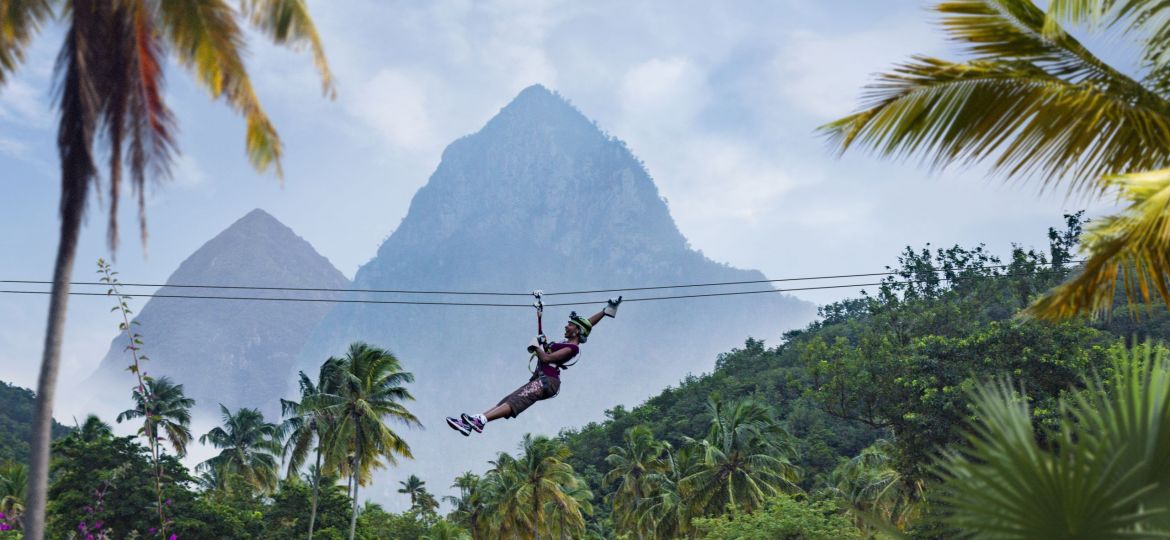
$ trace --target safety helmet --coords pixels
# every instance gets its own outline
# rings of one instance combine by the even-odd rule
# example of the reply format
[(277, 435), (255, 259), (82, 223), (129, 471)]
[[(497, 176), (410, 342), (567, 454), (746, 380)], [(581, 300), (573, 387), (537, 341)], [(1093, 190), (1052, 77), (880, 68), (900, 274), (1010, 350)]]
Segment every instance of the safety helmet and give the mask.
[(570, 313), (569, 322), (575, 325), (579, 328), (579, 340), (581, 343), (585, 343), (592, 328), (592, 325), (588, 319), (580, 316), (578, 316), (575, 311)]

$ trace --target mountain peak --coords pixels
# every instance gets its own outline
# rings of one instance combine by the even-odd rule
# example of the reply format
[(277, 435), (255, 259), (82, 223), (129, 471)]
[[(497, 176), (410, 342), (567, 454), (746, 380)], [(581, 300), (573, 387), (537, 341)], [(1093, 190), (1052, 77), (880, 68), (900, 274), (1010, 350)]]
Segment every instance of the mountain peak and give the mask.
[[(308, 335), (331, 307), (323, 302), (234, 301), (167, 298), (188, 290), (166, 287), (159, 290), (162, 296), (148, 300), (135, 319), (148, 337), (152, 357), (158, 360), (151, 368), (152, 373), (167, 375), (184, 384), (188, 393), (205, 411), (219, 402), (233, 408), (245, 405), (264, 408), (267, 415), (277, 412), (273, 405), (285, 395), (286, 384), (295, 374), (290, 364)], [(266, 211), (254, 209), (201, 246), (166, 279), (168, 285), (211, 284), (233, 286), (274, 286), (308, 288), (345, 288), (350, 282), (306, 241)], [(113, 342), (99, 369), (99, 381), (117, 380), (125, 361), (126, 335), (120, 334)], [(246, 296), (258, 298), (288, 296), (274, 291), (249, 291)], [(299, 291), (297, 296), (323, 300), (329, 296), (323, 292)]]
[(241, 226), (270, 225), (283, 225), (279, 220), (267, 212), (259, 208), (252, 210), (240, 218), (229, 227), (229, 229), (234, 227)]
[(509, 126), (525, 130), (530, 130), (539, 126), (551, 127), (556, 126), (560, 129), (568, 128), (572, 131), (585, 131), (598, 135), (603, 135), (588, 118), (560, 94), (539, 84), (534, 84), (523, 89), (485, 126), (485, 130), (490, 130), (496, 126)]

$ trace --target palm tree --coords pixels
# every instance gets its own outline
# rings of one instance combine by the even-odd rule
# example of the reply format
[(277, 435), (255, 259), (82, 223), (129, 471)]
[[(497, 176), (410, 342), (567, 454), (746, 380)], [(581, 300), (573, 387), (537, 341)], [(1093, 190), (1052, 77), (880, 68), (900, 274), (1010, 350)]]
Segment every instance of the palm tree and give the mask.
[(532, 521), (526, 513), (530, 506), (520, 504), (519, 496), (525, 485), (525, 479), (520, 474), (516, 458), (505, 452), (500, 452), (495, 460), (488, 461), (491, 467), (486, 474), (481, 485), (484, 494), (483, 511), (485, 518), (479, 524), (481, 537), (517, 538), (522, 530), (529, 528)]
[(467, 532), (455, 524), (441, 519), (428, 529), (420, 538), (420, 540), (463, 540), (468, 537)]
[(283, 429), (288, 435), (282, 454), (288, 457), (288, 476), (295, 475), (305, 461), (310, 447), (314, 448), (316, 456), (316, 465), (311, 468), (312, 476), (310, 483), (313, 489), (310, 515), (308, 539), (312, 540), (316, 517), (319, 492), (319, 476), (322, 466), (322, 461), (324, 434), (331, 428), (334, 419), (326, 412), (312, 407), (315, 398), (322, 393), (334, 392), (336, 388), (338, 368), (341, 360), (330, 357), (321, 366), (316, 384), (303, 371), (299, 373), (300, 403), (281, 399), (282, 415), (287, 417)]
[[(939, 3), (943, 27), (971, 58), (961, 63), (919, 55), (884, 74), (869, 89), (860, 111), (822, 127), (841, 151), (861, 145), (888, 156), (919, 155), (937, 167), (988, 162), (993, 172), (1014, 179), (1037, 179), (1045, 186), (1063, 182), (1072, 193), (1100, 196), (1112, 193), (1129, 204), (1125, 210), (1091, 224), (1080, 241), (1088, 256), (1081, 272), (1032, 304), (1025, 313), (1042, 318), (1064, 318), (1080, 313), (1106, 313), (1112, 308), (1120, 275), (1129, 300), (1149, 301), (1157, 296), (1170, 305), (1170, 236), (1161, 233), (1170, 221), (1166, 201), (1170, 194), (1170, 70), (1164, 50), (1170, 30), (1166, 3), (1107, 0), (1051, 0), (1049, 16), (1030, 0), (958, 0)], [(1146, 61), (1135, 78), (1107, 64), (1058, 25), (1057, 20), (1126, 23), (1139, 32)]]
[(406, 494), (410, 497), (412, 509), (417, 503), (417, 498), (420, 493), (425, 492), (425, 482), (418, 478), (415, 474), (411, 474), (406, 481), (400, 481), (399, 483), (402, 487), (396, 491), (402, 494)]
[(664, 457), (669, 448), (668, 444), (655, 440), (649, 426), (639, 425), (624, 432), (624, 446), (610, 447), (606, 462), (611, 467), (603, 480), (603, 487), (617, 486), (612, 495), (617, 530), (632, 533), (640, 540), (646, 531), (639, 518), (653, 492), (656, 478), (669, 472), (670, 464)]
[(445, 496), (444, 500), (455, 507), (447, 518), (461, 525), (470, 531), (472, 540), (476, 540), (479, 521), (483, 513), (483, 482), (479, 476), (469, 471), (457, 477), (451, 487), (459, 489), (459, 497)]
[(586, 528), (585, 515), (592, 515), (593, 511), (592, 500), (593, 494), (585, 482), (581, 481), (573, 485), (561, 487), (565, 497), (552, 498), (546, 505), (545, 513), (548, 517), (548, 530), (550, 534), (554, 527), (560, 540), (583, 537)]
[(709, 399), (708, 408), (711, 418), (711, 427), (706, 439), (688, 442), (698, 448), (699, 456), (693, 471), (679, 481), (679, 492), (688, 503), (688, 512), (694, 516), (718, 515), (728, 506), (748, 513), (761, 506), (766, 497), (784, 492), (800, 491), (796, 484), (800, 473), (790, 461), (790, 456), (795, 456), (795, 450), (790, 443), (790, 437), (774, 419), (767, 407), (750, 398), (728, 405)]
[(144, 418), (143, 426), (138, 432), (149, 441), (155, 470), (156, 504), (160, 522), (160, 530), (165, 536), (166, 524), (164, 513), (162, 485), (162, 466), (159, 453), (160, 429), (167, 434), (167, 438), (179, 457), (186, 456), (186, 447), (191, 438), (190, 425), (190, 410), (196, 401), (185, 397), (182, 385), (175, 385), (169, 377), (156, 378), (141, 376), (141, 385), (134, 388), (132, 395), (137, 407), (121, 412), (116, 418), (117, 423), (136, 418)]
[(175, 385), (169, 377), (164, 376), (156, 379), (150, 378), (145, 381), (146, 396), (135, 387), (132, 396), (136, 404), (135, 408), (124, 411), (115, 418), (118, 423), (137, 418), (143, 418), (143, 427), (138, 430), (140, 434), (148, 438), (157, 438), (160, 431), (166, 433), (166, 438), (179, 457), (185, 457), (187, 445), (191, 441), (190, 422), (190, 409), (195, 405), (195, 400), (185, 397), (182, 384)]
[(854, 524), (861, 530), (868, 531), (871, 525), (865, 516), (876, 516), (901, 531), (918, 518), (924, 486), (920, 480), (910, 482), (894, 468), (893, 456), (896, 449), (890, 441), (880, 439), (852, 458), (843, 462), (828, 475), (826, 491), (847, 503), (855, 512)]
[(435, 497), (424, 488), (418, 492), (416, 502), (413, 504), (411, 509), (427, 515), (435, 515), (440, 503)]
[(237, 11), (225, 0), (190, 1), (124, 0), (23, 0), (5, 2), (0, 12), (0, 85), (7, 82), (39, 28), (58, 12), (68, 25), (55, 70), (59, 118), (57, 145), (61, 167), (60, 230), (33, 426), (26, 538), (39, 540), (44, 534), (51, 421), (67, 302), (75, 254), (90, 189), (98, 185), (99, 154), (108, 157), (109, 195), (109, 244), (116, 249), (118, 207), (123, 169), (127, 169), (138, 200), (142, 240), (146, 238), (144, 190), (147, 176), (166, 177), (175, 151), (175, 123), (163, 92), (165, 57), (169, 50), (216, 99), (223, 99), (246, 120), (245, 148), (253, 166), (261, 171), (273, 168), (280, 175), (281, 142), (252, 87), (242, 56), (247, 36), (239, 21), (251, 24), (277, 44), (310, 46), (327, 95), (333, 95), (332, 79), (319, 38), (303, 0), (241, 0)]
[(21, 517), (25, 510), (24, 502), (27, 494), (28, 469), (25, 465), (11, 461), (0, 464), (0, 512), (11, 522), (20, 523)]
[(352, 344), (339, 365), (335, 392), (327, 393), (323, 392), (308, 401), (309, 406), (330, 415), (335, 421), (326, 445), (330, 460), (341, 471), (348, 474), (352, 485), (353, 507), (349, 537), (352, 540), (355, 536), (359, 485), (369, 482), (373, 469), (384, 466), (382, 459), (392, 465), (397, 463), (397, 456), (412, 458), (409, 446), (401, 437), (387, 426), (386, 420), (394, 420), (410, 427), (421, 426), (417, 418), (400, 403), (414, 399), (402, 384), (413, 382), (413, 374), (403, 371), (397, 358), (387, 351), (359, 342)]
[(688, 471), (696, 470), (699, 462), (696, 445), (685, 446), (672, 453), (668, 449), (666, 455), (668, 467), (664, 474), (651, 475), (648, 479), (651, 485), (644, 509), (638, 516), (638, 527), (651, 531), (654, 538), (680, 538), (690, 533), (690, 517), (686, 512), (686, 507), (677, 487)]
[(567, 494), (582, 483), (566, 460), (571, 455), (568, 447), (562, 443), (545, 437), (526, 434), (521, 444), (521, 454), (512, 464), (517, 477), (522, 481), (512, 503), (519, 507), (527, 506), (529, 513), (526, 517), (534, 540), (539, 540), (541, 528), (547, 529), (549, 524), (545, 519), (545, 507), (550, 504), (573, 509), (577, 508), (576, 501)]
[(261, 412), (257, 409), (241, 408), (234, 414), (220, 403), (223, 426), (214, 428), (199, 438), (200, 443), (208, 443), (221, 450), (219, 454), (199, 464), (196, 470), (203, 471), (215, 470), (220, 479), (226, 480), (229, 488), (235, 479), (252, 489), (265, 493), (271, 493), (278, 484), (279, 469), (277, 458), (281, 451), (281, 429), (276, 425), (265, 421)]
[(1170, 516), (1163, 510), (1170, 497), (1170, 404), (1170, 355), (1166, 349), (1145, 344), (1128, 352), (1116, 351), (1112, 377), (1086, 380), (1086, 388), (1063, 400), (1058, 426), (1045, 435), (1052, 444), (1039, 444), (1027, 400), (1007, 381), (982, 386), (974, 393), (975, 417), (979, 419), (969, 432), (967, 447), (947, 453), (938, 466), (945, 485), (941, 492), (948, 523), (978, 537), (1049, 538), (1089, 538), (1100, 539), (1165, 536), (1170, 527)]
[(78, 426), (76, 430), (71, 436), (78, 439), (83, 442), (94, 442), (109, 437), (113, 437), (113, 430), (111, 426), (103, 421), (97, 415), (91, 414), (86, 417), (85, 422)]

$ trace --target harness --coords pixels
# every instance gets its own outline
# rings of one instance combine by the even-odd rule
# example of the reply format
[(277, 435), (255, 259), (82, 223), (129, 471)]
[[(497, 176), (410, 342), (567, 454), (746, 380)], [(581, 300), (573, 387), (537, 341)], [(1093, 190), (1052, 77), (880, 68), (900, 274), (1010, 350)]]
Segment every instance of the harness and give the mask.
[[(544, 305), (542, 300), (543, 290), (534, 290), (532, 293), (535, 299), (533, 306), (536, 311), (537, 327), (538, 331), (537, 340), (540, 347), (548, 352), (550, 344), (542, 329), (542, 317)], [(533, 362), (537, 357), (535, 353), (530, 356), (529, 365), (529, 370), (532, 375), (529, 381), (534, 380), (540, 377), (539, 368), (542, 364), (551, 365), (559, 372), (565, 370), (574, 365), (579, 361), (582, 354), (578, 346), (578, 352), (571, 361), (563, 364), (546, 364), (536, 359), (535, 366)], [(577, 316), (575, 311), (571, 313), (570, 317)]]

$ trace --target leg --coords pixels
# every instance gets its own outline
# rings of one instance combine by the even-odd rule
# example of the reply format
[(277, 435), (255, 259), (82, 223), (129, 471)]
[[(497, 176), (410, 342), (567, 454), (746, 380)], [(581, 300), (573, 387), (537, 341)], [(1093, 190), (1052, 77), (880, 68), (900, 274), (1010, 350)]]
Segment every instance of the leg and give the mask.
[(506, 417), (511, 415), (512, 409), (510, 405), (505, 402), (490, 409), (485, 412), (484, 416), (488, 422), (498, 419)]

